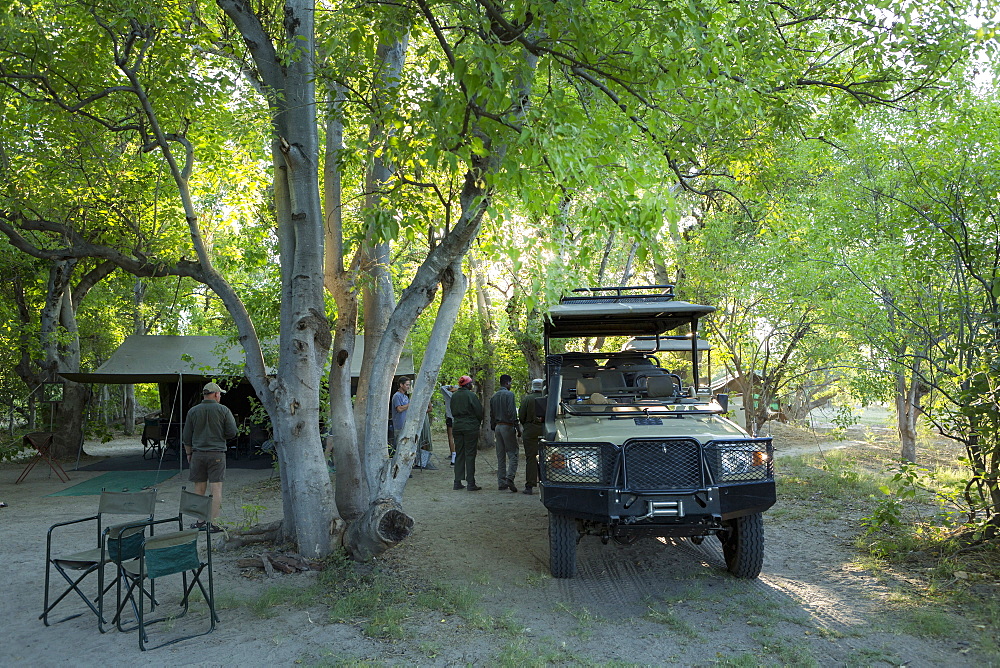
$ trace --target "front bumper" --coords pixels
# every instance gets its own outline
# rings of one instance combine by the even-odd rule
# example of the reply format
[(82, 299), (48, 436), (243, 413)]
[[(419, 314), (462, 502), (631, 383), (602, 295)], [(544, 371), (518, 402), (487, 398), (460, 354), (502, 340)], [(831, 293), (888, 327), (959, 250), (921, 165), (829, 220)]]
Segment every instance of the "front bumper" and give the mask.
[(546, 508), (551, 512), (614, 527), (614, 534), (628, 534), (670, 536), (697, 535), (720, 525), (722, 521), (767, 510), (777, 501), (774, 480), (722, 485), (688, 492), (652, 493), (637, 493), (611, 487), (559, 485), (544, 481), (540, 483), (541, 499)]

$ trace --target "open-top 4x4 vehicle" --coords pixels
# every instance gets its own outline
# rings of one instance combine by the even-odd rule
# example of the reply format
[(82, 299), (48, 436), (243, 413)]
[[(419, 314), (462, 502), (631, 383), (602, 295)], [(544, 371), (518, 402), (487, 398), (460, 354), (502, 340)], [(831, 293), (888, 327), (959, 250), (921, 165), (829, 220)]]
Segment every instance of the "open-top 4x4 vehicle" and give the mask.
[[(541, 499), (549, 513), (550, 571), (555, 578), (575, 576), (577, 543), (584, 534), (627, 544), (644, 537), (686, 537), (696, 543), (713, 534), (720, 540), (728, 570), (739, 578), (757, 578), (763, 563), (763, 512), (776, 502), (771, 438), (754, 438), (726, 417), (728, 396), (712, 395), (698, 374), (707, 343), (697, 337), (699, 319), (712, 313), (715, 308), (675, 300), (673, 286), (581, 288), (552, 308), (544, 328), (548, 395), (545, 405), (545, 427), (539, 455)], [(616, 352), (551, 352), (555, 343), (560, 350), (580, 347), (581, 340), (615, 343)]]

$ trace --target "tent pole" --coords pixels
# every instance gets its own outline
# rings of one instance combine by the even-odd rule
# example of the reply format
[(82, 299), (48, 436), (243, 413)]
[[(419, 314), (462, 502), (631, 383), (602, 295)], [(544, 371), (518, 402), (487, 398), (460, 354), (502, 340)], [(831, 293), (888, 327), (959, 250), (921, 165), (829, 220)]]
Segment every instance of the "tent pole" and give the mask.
[(178, 414), (179, 423), (178, 444), (178, 451), (179, 471), (183, 471), (184, 446), (183, 443), (184, 413), (183, 392), (183, 372), (179, 372), (178, 391), (180, 399)]

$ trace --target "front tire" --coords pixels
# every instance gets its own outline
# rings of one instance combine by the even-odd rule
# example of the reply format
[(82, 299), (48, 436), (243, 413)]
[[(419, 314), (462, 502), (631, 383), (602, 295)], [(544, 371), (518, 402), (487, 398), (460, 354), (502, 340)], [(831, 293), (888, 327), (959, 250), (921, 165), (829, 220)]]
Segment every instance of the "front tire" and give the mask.
[(763, 520), (761, 512), (748, 515), (725, 521), (726, 530), (718, 534), (722, 547), (728, 571), (736, 577), (743, 579), (753, 579), (758, 577), (762, 569), (764, 537), (763, 532)]
[(575, 518), (549, 512), (550, 574), (556, 578), (573, 578), (576, 573), (576, 551), (578, 535), (579, 535)]

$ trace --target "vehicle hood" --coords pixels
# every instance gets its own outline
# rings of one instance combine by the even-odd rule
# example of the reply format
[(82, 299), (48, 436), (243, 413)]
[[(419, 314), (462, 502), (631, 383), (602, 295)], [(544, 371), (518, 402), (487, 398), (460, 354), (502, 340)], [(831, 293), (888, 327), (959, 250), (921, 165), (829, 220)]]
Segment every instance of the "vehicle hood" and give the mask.
[(713, 440), (720, 440), (749, 438), (748, 433), (730, 420), (714, 415), (684, 415), (673, 417), (661, 417), (658, 424), (649, 424), (655, 420), (602, 416), (577, 416), (567, 415), (556, 420), (557, 441), (598, 442), (608, 442), (620, 445), (629, 439), (656, 438), (692, 438), (703, 444)]

